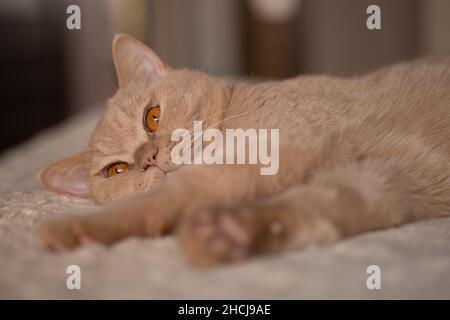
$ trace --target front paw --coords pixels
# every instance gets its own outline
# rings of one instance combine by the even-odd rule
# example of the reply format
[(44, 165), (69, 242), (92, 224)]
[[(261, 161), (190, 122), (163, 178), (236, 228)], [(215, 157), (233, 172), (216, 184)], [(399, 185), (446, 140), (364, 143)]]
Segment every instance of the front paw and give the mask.
[[(127, 223), (121, 223), (112, 217), (99, 213), (94, 214), (76, 215), (59, 218), (50, 219), (43, 222), (37, 226), (37, 235), (43, 244), (50, 249), (57, 251), (65, 251), (79, 246), (93, 243), (110, 244), (124, 237), (123, 230)], [(118, 229), (117, 224), (123, 227)]]
[(48, 248), (55, 251), (65, 251), (87, 243), (91, 242), (92, 240), (85, 226), (85, 217), (81, 216), (72, 216), (60, 218), (50, 219), (37, 225), (37, 235), (40, 241)]

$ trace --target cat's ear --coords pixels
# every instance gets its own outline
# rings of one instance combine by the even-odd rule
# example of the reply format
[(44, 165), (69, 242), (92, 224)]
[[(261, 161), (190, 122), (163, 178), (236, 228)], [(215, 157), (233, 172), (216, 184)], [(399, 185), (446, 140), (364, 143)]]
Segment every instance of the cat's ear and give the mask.
[(78, 154), (61, 159), (48, 165), (39, 172), (37, 177), (40, 183), (46, 188), (53, 191), (86, 198), (92, 198), (89, 177), (89, 156), (88, 152), (83, 152)]
[(150, 83), (158, 79), (169, 71), (170, 68), (164, 64), (160, 58), (148, 47), (139, 41), (128, 35), (119, 34), (115, 36), (112, 47), (114, 63), (120, 88), (123, 87), (129, 82), (135, 80), (145, 81), (145, 82)]

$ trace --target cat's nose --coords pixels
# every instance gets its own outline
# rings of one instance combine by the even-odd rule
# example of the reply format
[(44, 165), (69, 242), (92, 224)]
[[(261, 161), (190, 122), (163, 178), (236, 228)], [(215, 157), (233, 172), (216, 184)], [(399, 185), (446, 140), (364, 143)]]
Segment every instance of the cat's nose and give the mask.
[(134, 157), (135, 159), (135, 163), (141, 170), (145, 170), (149, 167), (158, 165), (157, 164), (157, 162), (156, 158), (159, 151), (159, 150), (158, 146), (151, 142), (144, 144), (136, 150)]

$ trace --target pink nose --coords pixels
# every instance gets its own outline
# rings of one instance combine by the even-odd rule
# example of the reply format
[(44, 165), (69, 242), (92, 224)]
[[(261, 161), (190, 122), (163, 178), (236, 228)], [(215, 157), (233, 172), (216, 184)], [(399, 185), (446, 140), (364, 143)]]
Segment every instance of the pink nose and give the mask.
[(145, 170), (149, 167), (158, 165), (157, 164), (157, 162), (156, 158), (159, 151), (158, 147), (155, 143), (151, 142), (147, 142), (139, 147), (136, 151), (134, 156), (135, 160), (135, 163), (140, 169)]

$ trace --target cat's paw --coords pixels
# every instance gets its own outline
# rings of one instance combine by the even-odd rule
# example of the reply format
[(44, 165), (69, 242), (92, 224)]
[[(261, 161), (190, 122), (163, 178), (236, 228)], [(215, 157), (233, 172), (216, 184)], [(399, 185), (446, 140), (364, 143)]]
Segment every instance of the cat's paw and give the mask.
[(235, 262), (243, 260), (250, 256), (254, 253), (255, 247), (256, 226), (254, 222), (253, 215), (249, 208), (234, 208), (221, 207), (210, 209), (203, 209), (191, 217), (183, 220), (178, 231), (178, 238), (181, 244), (183, 251), (189, 260), (196, 265), (205, 266), (228, 262)]
[(112, 238), (108, 237), (108, 233), (105, 233), (94, 220), (86, 216), (70, 216), (68, 217), (49, 219), (37, 225), (37, 235), (40, 241), (48, 248), (55, 251), (64, 251), (72, 249), (79, 246), (96, 242), (107, 243), (111, 242)]
[(38, 224), (36, 230), (38, 239), (49, 249), (57, 251), (64, 251), (73, 248), (82, 244), (82, 236), (81, 219), (77, 217), (63, 217), (65, 218), (51, 219), (47, 220)]

